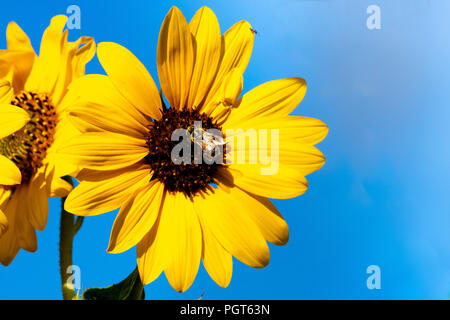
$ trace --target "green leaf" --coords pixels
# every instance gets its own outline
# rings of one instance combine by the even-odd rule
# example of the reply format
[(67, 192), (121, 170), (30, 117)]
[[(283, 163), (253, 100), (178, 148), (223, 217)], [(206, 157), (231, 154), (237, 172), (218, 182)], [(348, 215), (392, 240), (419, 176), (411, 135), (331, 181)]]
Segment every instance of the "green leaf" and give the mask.
[(82, 296), (82, 300), (145, 300), (145, 291), (140, 279), (137, 267), (128, 277), (119, 283), (108, 287), (103, 288), (95, 287), (90, 288), (85, 291)]

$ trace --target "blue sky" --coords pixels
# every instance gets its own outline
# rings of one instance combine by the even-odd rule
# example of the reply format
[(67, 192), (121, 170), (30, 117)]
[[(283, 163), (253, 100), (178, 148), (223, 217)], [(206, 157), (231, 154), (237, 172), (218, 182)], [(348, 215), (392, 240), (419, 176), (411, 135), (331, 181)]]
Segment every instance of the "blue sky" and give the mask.
[[(195, 1), (58, 1), (58, 5), (27, 0), (7, 3), (7, 10), (0, 10), (0, 29), (5, 30), (8, 22), (14, 20), (26, 31), (37, 50), (42, 33), (53, 15), (64, 13), (69, 5), (76, 4), (81, 8), (81, 30), (72, 30), (69, 37), (74, 39), (82, 35), (94, 36), (97, 42), (114, 41), (127, 47), (143, 62), (156, 80), (156, 49), (159, 30), (164, 17), (172, 5), (178, 5), (189, 21), (198, 8), (206, 4), (214, 10), (224, 32), (236, 21), (246, 19), (258, 32), (251, 61), (245, 75), (245, 91), (269, 80), (294, 76), (304, 77), (308, 83), (307, 95), (293, 114), (316, 117), (327, 123), (330, 129), (329, 136), (318, 145), (327, 157), (325, 167), (307, 177), (311, 186), (306, 194), (295, 199), (274, 201), (290, 226), (290, 242), (284, 247), (271, 246), (271, 262), (267, 268), (260, 270), (250, 268), (235, 260), (233, 278), (229, 288), (223, 289), (213, 283), (202, 266), (192, 288), (181, 295), (172, 289), (163, 275), (145, 288), (149, 299), (196, 299), (205, 291), (204, 299), (448, 299), (450, 292), (450, 153), (449, 149), (450, 89), (450, 23), (447, 16), (450, 9), (449, 1), (361, 0)], [(0, 267), (0, 299), (60, 299), (58, 256), (59, 199), (52, 199), (47, 230), (38, 233), (39, 251), (33, 254), (22, 252), (8, 268)], [(117, 256), (105, 253), (115, 212), (87, 219), (75, 241), (74, 263), (81, 267), (82, 287), (103, 286), (118, 282), (135, 268), (135, 250)], [(366, 267), (377, 264), (381, 270), (381, 290), (369, 290), (366, 285)], [(381, 8), (381, 30), (368, 30), (366, 8), (374, 3)], [(87, 73), (104, 73), (95, 57), (87, 68)], [(4, 49), (7, 43), (2, 36), (0, 44)]]

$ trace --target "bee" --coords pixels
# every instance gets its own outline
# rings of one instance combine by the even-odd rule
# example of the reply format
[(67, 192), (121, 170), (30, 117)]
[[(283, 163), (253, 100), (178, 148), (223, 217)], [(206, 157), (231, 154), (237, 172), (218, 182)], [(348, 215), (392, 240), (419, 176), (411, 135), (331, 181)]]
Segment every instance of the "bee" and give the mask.
[(258, 33), (258, 31), (254, 29), (250, 28), (250, 31), (255, 35), (259, 34)]
[(204, 151), (203, 154), (204, 159), (209, 163), (213, 163), (214, 162), (217, 155), (221, 153), (221, 149), (220, 146), (222, 146), (226, 144), (226, 143), (223, 138), (222, 135), (217, 134), (213, 134), (209, 132), (205, 131), (203, 135), (202, 147)]
[(203, 156), (207, 161), (208, 163), (212, 163), (219, 148), (216, 147), (226, 144), (221, 134), (212, 133), (209, 131), (205, 130), (201, 127), (193, 126), (189, 126), (187, 129), (187, 134), (190, 135), (190, 138), (193, 143), (201, 147), (203, 151)]
[(190, 125), (186, 130), (187, 135), (189, 135), (192, 142), (193, 142), (198, 139), (198, 138), (202, 136), (204, 129), (203, 131), (202, 127), (198, 127), (194, 125)]
[(209, 146), (213, 146), (224, 145), (225, 143), (224, 139), (223, 139), (222, 135), (218, 134), (214, 134), (207, 131), (206, 130), (203, 134), (203, 140), (202, 142)]

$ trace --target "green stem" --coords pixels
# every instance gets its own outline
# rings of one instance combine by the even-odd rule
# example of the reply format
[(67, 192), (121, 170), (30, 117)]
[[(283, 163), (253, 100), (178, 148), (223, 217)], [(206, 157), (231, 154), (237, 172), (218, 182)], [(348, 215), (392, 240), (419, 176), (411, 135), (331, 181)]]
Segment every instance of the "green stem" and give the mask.
[[(71, 274), (67, 272), (69, 267), (73, 265), (72, 258), (73, 241), (76, 234), (79, 230), (83, 221), (83, 217), (78, 217), (75, 221), (75, 216), (64, 209), (64, 205), (66, 198), (65, 196), (61, 201), (61, 209), (60, 232), (60, 244), (59, 248), (60, 266), (61, 286), (63, 298), (65, 300), (73, 300), (75, 293), (73, 286), (67, 282), (71, 276)], [(73, 181), (71, 177), (64, 177), (63, 179), (70, 183), (73, 187)]]

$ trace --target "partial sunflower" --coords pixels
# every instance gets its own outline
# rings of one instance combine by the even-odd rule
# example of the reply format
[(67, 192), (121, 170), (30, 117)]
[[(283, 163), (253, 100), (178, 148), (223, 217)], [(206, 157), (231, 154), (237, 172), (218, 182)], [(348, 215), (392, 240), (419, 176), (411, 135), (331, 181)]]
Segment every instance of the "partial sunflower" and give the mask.
[[(74, 82), (68, 90), (84, 100), (69, 109), (69, 118), (82, 133), (58, 150), (61, 160), (83, 168), (77, 178), (82, 182), (68, 195), (65, 209), (80, 216), (93, 216), (120, 208), (112, 229), (108, 252), (121, 253), (137, 245), (137, 262), (142, 281), (147, 284), (156, 279), (163, 271), (173, 288), (180, 292), (187, 290), (195, 279), (201, 259), (211, 278), (223, 288), (229, 284), (232, 273), (232, 256), (251, 267), (262, 268), (268, 264), (270, 255), (267, 241), (277, 245), (286, 245), (289, 236), (288, 225), (268, 198), (293, 198), (307, 191), (306, 175), (320, 168), (325, 162), (323, 154), (313, 146), (326, 136), (328, 129), (324, 123), (315, 119), (289, 115), (305, 96), (306, 84), (302, 78), (281, 79), (265, 83), (240, 97), (243, 85), (243, 75), (251, 55), (254, 38), (251, 26), (246, 20), (238, 22), (222, 35), (215, 14), (208, 8), (202, 7), (188, 24), (179, 8), (173, 7), (165, 18), (160, 31), (157, 53), (157, 68), (163, 94), (169, 103), (166, 107), (150, 74), (130, 51), (116, 43), (99, 43), (97, 57), (108, 75), (87, 75)], [(279, 157), (278, 168), (270, 175), (260, 173), (268, 167), (268, 163), (230, 161), (242, 151), (251, 156), (254, 145), (238, 143), (233, 149), (231, 139), (244, 138), (253, 130), (258, 138), (273, 129), (279, 135), (278, 151), (274, 151)], [(193, 153), (186, 158), (195, 162), (177, 164), (172, 159), (172, 153), (179, 142), (171, 138), (176, 129), (182, 129), (189, 136), (216, 129), (198, 145), (205, 152), (208, 148), (222, 146), (225, 162), (197, 163)], [(237, 129), (227, 136), (230, 129)]]
[(67, 86), (75, 79), (85, 74), (85, 64), (95, 55), (95, 43), (91, 37), (82, 37), (74, 42), (67, 42), (68, 30), (63, 31), (67, 16), (55, 16), (45, 31), (42, 38), (39, 57), (35, 53), (27, 36), (16, 23), (10, 22), (7, 28), (7, 50), (0, 50), (0, 237), (0, 262), (4, 265), (9, 265), (17, 254), (20, 248), (32, 252), (37, 250), (36, 230), (43, 231), (46, 225), (48, 214), (48, 198), (66, 196), (73, 187), (59, 177), (73, 172), (76, 168), (68, 166), (56, 166), (54, 152), (58, 145), (78, 132), (63, 115), (66, 108), (75, 98), (67, 95)]

